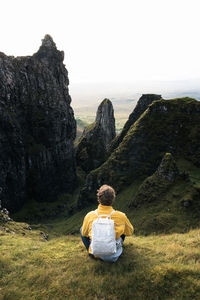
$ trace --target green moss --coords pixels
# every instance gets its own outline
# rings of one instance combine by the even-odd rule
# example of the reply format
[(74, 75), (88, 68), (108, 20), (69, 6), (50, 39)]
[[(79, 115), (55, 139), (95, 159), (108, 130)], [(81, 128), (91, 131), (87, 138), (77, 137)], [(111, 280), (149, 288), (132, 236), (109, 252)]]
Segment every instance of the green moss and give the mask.
[(96, 122), (94, 122), (92, 123), (85, 128), (86, 133), (87, 133), (94, 129), (96, 125)]
[(78, 138), (75, 142), (75, 148), (78, 148), (81, 143), (83, 142), (86, 137), (87, 134), (95, 128), (96, 124), (96, 122), (94, 122), (86, 126), (86, 129), (85, 127), (84, 131), (80, 137), (81, 138)]

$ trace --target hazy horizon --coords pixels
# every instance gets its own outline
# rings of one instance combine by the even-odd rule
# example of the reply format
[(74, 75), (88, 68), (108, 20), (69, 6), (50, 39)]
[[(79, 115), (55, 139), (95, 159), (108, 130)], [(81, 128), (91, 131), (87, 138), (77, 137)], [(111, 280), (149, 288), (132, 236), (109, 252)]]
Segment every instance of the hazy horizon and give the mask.
[(129, 83), (125, 82), (117, 83), (112, 82), (100, 83), (93, 83), (69, 84), (69, 90), (72, 100), (71, 105), (74, 111), (75, 117), (80, 119), (88, 123), (92, 123), (95, 118), (97, 109), (100, 103), (104, 98), (108, 98), (112, 101), (116, 123), (117, 130), (121, 130), (124, 124), (135, 107), (139, 98), (144, 94), (152, 93), (161, 95), (165, 99), (180, 97), (191, 97), (200, 100), (200, 80), (196, 79), (197, 80), (179, 81), (144, 81)]
[(75, 108), (81, 107), (98, 105), (104, 98), (108, 98), (115, 102), (122, 100), (138, 100), (141, 95), (150, 93), (155, 94), (160, 94), (164, 98), (183, 97), (187, 96), (192, 97), (199, 99), (200, 97), (200, 78), (195, 80), (157, 81), (146, 81), (124, 82), (104, 82), (90, 83), (86, 82), (82, 83), (70, 83), (69, 87), (69, 91), (72, 98), (72, 106)]
[(85, 95), (84, 99), (93, 95), (94, 86), (96, 85), (97, 97), (114, 97), (122, 95), (128, 97), (138, 93), (151, 92), (161, 93), (165, 92), (165, 84), (172, 92), (174, 82), (181, 82), (184, 89), (186, 82), (200, 80), (200, 61), (199, 57), (200, 49), (199, 31), (200, 25), (199, 11), (200, 5), (199, 0), (170, 0), (166, 1), (154, 0), (58, 0), (28, 0), (8, 0), (1, 3), (1, 17), (0, 21), (1, 35), (0, 51), (8, 55), (20, 56), (31, 55), (37, 51), (45, 34), (49, 34), (53, 37), (58, 49), (65, 52), (64, 62), (69, 73), (70, 91), (75, 104), (80, 95), (80, 91)]

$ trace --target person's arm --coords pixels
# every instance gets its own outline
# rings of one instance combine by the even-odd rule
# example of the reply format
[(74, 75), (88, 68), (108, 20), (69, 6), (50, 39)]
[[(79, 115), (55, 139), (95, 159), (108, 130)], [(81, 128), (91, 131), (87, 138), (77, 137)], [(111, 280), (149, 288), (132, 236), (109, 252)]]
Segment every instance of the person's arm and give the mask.
[(126, 215), (125, 216), (125, 228), (124, 235), (129, 236), (133, 234), (133, 230), (134, 230), (132, 225)]
[(82, 227), (82, 236), (88, 237), (89, 227), (89, 221), (88, 214), (87, 214), (84, 219)]

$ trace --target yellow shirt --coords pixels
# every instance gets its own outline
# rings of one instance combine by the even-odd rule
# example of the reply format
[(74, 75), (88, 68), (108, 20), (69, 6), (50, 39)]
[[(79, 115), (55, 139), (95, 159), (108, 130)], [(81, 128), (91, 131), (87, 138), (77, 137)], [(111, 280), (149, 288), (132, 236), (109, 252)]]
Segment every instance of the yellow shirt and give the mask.
[[(114, 220), (116, 237), (116, 241), (120, 236), (124, 234), (124, 235), (129, 236), (133, 234), (133, 227), (132, 225), (125, 214), (119, 211), (114, 211), (116, 212), (111, 215), (111, 219)], [(97, 218), (97, 215), (92, 211), (85, 216), (83, 223), (82, 230), (82, 235), (91, 238), (92, 225), (93, 221)], [(98, 207), (97, 211), (98, 215), (102, 215), (104, 214), (108, 215), (113, 211), (113, 207), (111, 206), (106, 206), (99, 204)]]

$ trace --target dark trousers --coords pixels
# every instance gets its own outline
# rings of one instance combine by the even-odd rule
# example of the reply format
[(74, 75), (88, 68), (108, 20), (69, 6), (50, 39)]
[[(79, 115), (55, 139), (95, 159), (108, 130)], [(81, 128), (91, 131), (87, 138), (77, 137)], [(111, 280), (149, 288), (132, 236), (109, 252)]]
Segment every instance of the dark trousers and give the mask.
[(88, 252), (89, 249), (90, 243), (91, 242), (89, 237), (82, 236), (82, 226), (80, 229), (80, 233), (82, 241), (84, 245)]
[[(84, 245), (87, 250), (88, 251), (90, 244), (91, 241), (89, 237), (82, 236), (82, 226), (80, 229), (80, 233), (82, 241)], [(121, 238), (123, 239), (124, 242), (125, 237), (124, 233), (122, 236), (121, 234)]]

